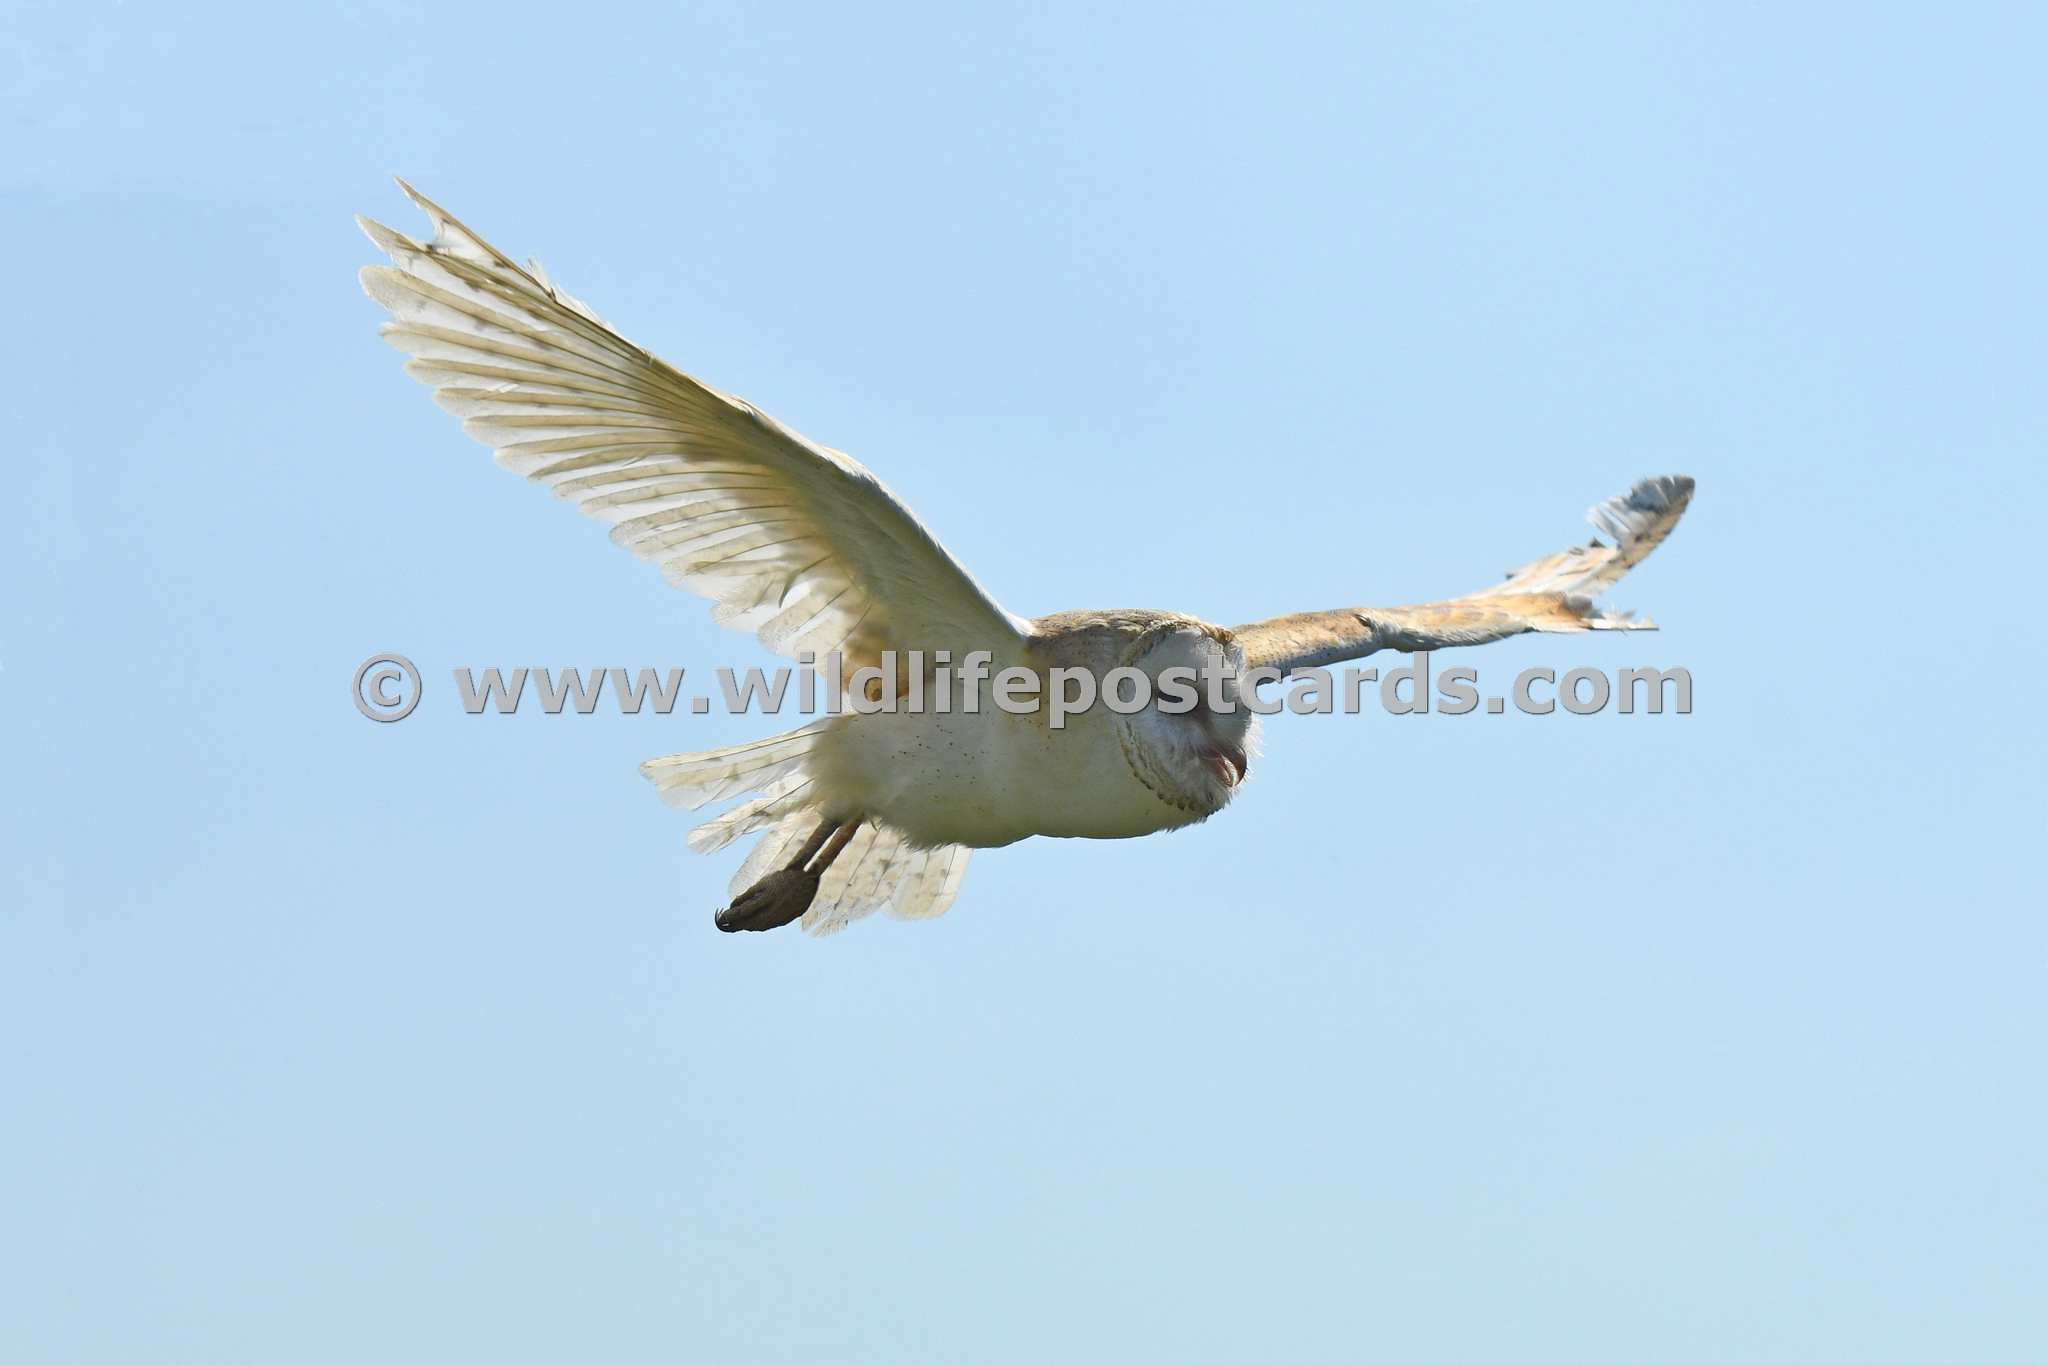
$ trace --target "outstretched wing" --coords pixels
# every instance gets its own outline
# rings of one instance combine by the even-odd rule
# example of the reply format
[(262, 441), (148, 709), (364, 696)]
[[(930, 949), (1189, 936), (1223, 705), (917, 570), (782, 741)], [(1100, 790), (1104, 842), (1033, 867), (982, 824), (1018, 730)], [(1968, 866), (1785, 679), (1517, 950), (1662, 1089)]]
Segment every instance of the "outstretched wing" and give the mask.
[(1411, 651), (1479, 644), (1526, 632), (1570, 632), (1605, 629), (1656, 629), (1654, 623), (1630, 613), (1595, 610), (1592, 601), (1661, 543), (1680, 518), (1693, 493), (1694, 481), (1685, 475), (1643, 479), (1627, 492), (1591, 509), (1587, 518), (1614, 539), (1612, 546), (1595, 540), (1538, 560), (1508, 574), (1503, 583), (1448, 601), (1398, 608), (1354, 608), (1288, 615), (1237, 628), (1234, 633), (1245, 649), (1246, 667), (1305, 668), (1361, 657), (1385, 648)]
[(841, 650), (848, 668), (877, 663), (883, 648), (989, 648), (1009, 655), (1029, 628), (991, 600), (905, 504), (859, 463), (797, 435), (757, 409), (689, 377), (632, 344), (551, 283), (535, 261), (523, 270), (400, 180), (400, 186), (433, 221), (433, 239), (423, 244), (364, 218), (357, 221), (394, 264), (363, 269), (365, 291), (394, 315), (381, 330), (390, 343), (413, 358), (405, 366), (507, 468), (545, 486), (588, 516), (613, 523), (611, 539), (660, 568), (671, 584), (714, 600), (715, 622), (758, 635), (765, 646), (784, 655)]

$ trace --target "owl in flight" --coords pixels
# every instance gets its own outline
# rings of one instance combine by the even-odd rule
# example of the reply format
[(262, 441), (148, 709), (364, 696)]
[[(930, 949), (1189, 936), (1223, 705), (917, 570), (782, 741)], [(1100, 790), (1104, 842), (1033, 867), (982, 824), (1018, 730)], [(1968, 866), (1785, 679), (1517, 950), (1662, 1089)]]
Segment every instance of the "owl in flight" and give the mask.
[[(611, 539), (661, 570), (671, 584), (713, 600), (713, 619), (807, 665), (837, 653), (847, 686), (822, 719), (781, 736), (642, 764), (665, 803), (690, 810), (731, 796), (751, 796), (688, 834), (697, 853), (759, 834), (715, 922), (723, 930), (767, 930), (795, 921), (822, 935), (882, 908), (897, 918), (933, 918), (955, 900), (972, 848), (1002, 846), (1033, 835), (1127, 839), (1202, 821), (1228, 804), (1246, 777), (1254, 722), (1238, 682), (1248, 671), (1313, 669), (1391, 648), (1405, 652), (1483, 643), (1521, 633), (1654, 628), (1591, 603), (1670, 533), (1693, 494), (1690, 477), (1647, 478), (1590, 514), (1609, 537), (1531, 563), (1482, 591), (1428, 605), (1305, 612), (1229, 629), (1165, 610), (1082, 610), (1023, 620), (998, 606), (904, 503), (864, 467), (639, 349), (550, 282), (536, 261), (522, 269), (401, 181), (434, 228), (426, 244), (360, 217), (361, 227), (393, 263), (360, 272), (366, 292), (393, 315), (381, 333), (411, 360), (404, 367), (504, 465), (612, 527)], [(1074, 715), (994, 706), (985, 682), (1009, 669), (1080, 690), (1123, 669), (1123, 681)], [(913, 708), (876, 700), (880, 691), (950, 702)]]

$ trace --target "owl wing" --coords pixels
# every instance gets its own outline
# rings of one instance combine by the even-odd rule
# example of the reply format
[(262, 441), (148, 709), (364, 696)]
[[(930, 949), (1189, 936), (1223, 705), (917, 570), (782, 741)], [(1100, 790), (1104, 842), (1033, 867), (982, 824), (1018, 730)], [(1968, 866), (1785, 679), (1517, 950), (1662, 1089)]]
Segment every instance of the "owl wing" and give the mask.
[(801, 437), (749, 404), (693, 379), (631, 343), (548, 280), (536, 261), (522, 269), (401, 181), (400, 186), (432, 220), (433, 237), (424, 244), (364, 218), (357, 222), (394, 263), (361, 271), (365, 291), (393, 314), (381, 333), (412, 359), (404, 366), (506, 466), (611, 527), (611, 539), (660, 569), (671, 584), (715, 601), (714, 621), (752, 634), (777, 654), (841, 650), (848, 668), (876, 664), (883, 648), (988, 648), (1012, 655), (1029, 627), (997, 605), (904, 503), (860, 463)]
[(1691, 500), (1695, 481), (1683, 475), (1642, 479), (1627, 492), (1592, 508), (1587, 518), (1614, 540), (1610, 546), (1597, 539), (1538, 560), (1508, 574), (1502, 583), (1447, 601), (1395, 608), (1352, 608), (1287, 615), (1236, 628), (1234, 633), (1245, 651), (1246, 666), (1292, 670), (1363, 657), (1384, 648), (1412, 651), (1480, 644), (1522, 633), (1656, 629), (1654, 623), (1630, 613), (1596, 609), (1593, 601), (1667, 537)]

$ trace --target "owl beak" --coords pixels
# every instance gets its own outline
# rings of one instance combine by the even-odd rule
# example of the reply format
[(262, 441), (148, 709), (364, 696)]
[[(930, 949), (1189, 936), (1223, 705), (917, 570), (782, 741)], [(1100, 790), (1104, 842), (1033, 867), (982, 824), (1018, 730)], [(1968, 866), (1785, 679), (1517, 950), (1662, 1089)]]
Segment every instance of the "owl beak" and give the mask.
[(1233, 787), (1241, 783), (1248, 769), (1248, 756), (1242, 747), (1227, 741), (1212, 739), (1202, 747), (1202, 761), (1226, 786)]

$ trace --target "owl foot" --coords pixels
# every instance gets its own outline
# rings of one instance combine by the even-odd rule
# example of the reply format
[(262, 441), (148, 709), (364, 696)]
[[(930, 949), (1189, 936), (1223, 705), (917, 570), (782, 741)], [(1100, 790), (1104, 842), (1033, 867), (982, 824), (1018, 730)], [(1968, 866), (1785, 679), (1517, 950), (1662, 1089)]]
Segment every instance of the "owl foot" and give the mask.
[(724, 932), (765, 931), (783, 926), (801, 917), (814, 901), (823, 874), (858, 829), (860, 821), (824, 820), (791, 863), (760, 878), (714, 917), (717, 928)]

